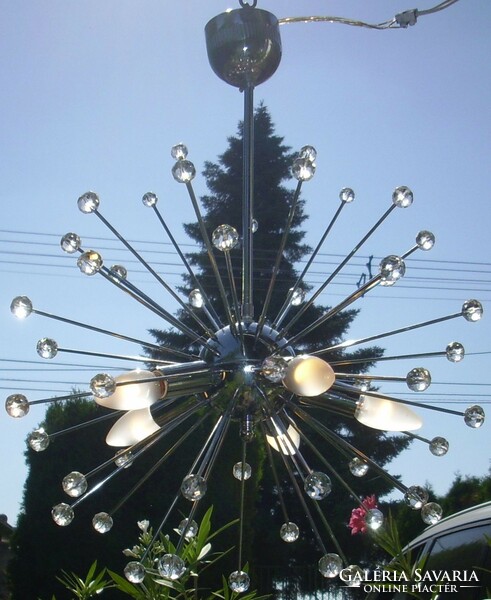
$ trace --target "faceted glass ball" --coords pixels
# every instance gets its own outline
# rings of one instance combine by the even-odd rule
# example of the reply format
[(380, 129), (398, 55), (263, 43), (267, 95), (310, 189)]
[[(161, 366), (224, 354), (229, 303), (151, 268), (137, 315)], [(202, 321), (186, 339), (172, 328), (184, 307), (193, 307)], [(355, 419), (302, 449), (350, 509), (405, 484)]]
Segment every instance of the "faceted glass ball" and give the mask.
[(368, 464), (362, 461), (359, 457), (355, 457), (350, 461), (349, 466), (350, 472), (357, 477), (363, 477), (368, 472), (369, 468)]
[(448, 344), (446, 348), (446, 355), (447, 359), (451, 362), (459, 362), (463, 360), (465, 355), (465, 348), (461, 343), (457, 342), (453, 342)]
[(115, 456), (114, 462), (117, 467), (128, 468), (133, 464), (134, 457), (131, 451), (126, 449), (122, 449), (117, 452)]
[(58, 346), (56, 341), (52, 339), (48, 338), (41, 338), (37, 343), (36, 349), (38, 354), (41, 358), (48, 359), (52, 359), (57, 355), (58, 351)]
[[(291, 301), (290, 301), (292, 306), (298, 306), (302, 304), (304, 302), (306, 294), (305, 290), (303, 288), (297, 287), (293, 292), (292, 296), (291, 297)], [(291, 292), (293, 288), (290, 288), (289, 292)]]
[(338, 554), (332, 553), (328, 553), (321, 557), (318, 563), (318, 570), (324, 577), (329, 578), (333, 578), (338, 576), (340, 572), (343, 567), (343, 563), (341, 558)]
[(424, 391), (430, 386), (431, 382), (431, 375), (429, 371), (425, 368), (421, 367), (417, 367), (408, 372), (406, 378), (406, 382), (409, 389), (413, 391), (418, 392)]
[(313, 178), (316, 168), (316, 164), (307, 158), (298, 157), (293, 161), (292, 168), (292, 173), (293, 177), (299, 181), (306, 182)]
[(408, 187), (404, 186), (398, 186), (394, 191), (392, 195), (392, 201), (397, 207), (404, 208), (409, 207), (413, 202), (413, 193)]
[(309, 497), (315, 500), (321, 500), (331, 493), (332, 486), (330, 478), (325, 473), (313, 471), (306, 478), (304, 484), (304, 490)]
[(79, 197), (77, 202), (79, 210), (84, 213), (90, 213), (94, 212), (98, 209), (100, 202), (99, 198), (97, 194), (91, 191), (89, 191)]
[(116, 388), (116, 382), (114, 378), (110, 375), (106, 373), (99, 373), (92, 378), (89, 385), (92, 392), (97, 398), (106, 398), (110, 396), (115, 392)]
[(304, 158), (309, 160), (309, 161), (313, 162), (315, 161), (317, 157), (317, 153), (316, 149), (312, 146), (310, 145), (306, 145), (301, 148), (298, 155), (300, 158)]
[(201, 476), (193, 474), (191, 474), (185, 477), (181, 485), (181, 492), (183, 496), (187, 499), (191, 501), (196, 501), (201, 499), (206, 494), (207, 488), (207, 484), (205, 479)]
[(464, 420), (465, 424), (471, 428), (480, 428), (485, 420), (485, 413), (482, 407), (475, 405), (466, 409), (464, 415)]
[(11, 301), (10, 309), (13, 315), (18, 318), (21, 319), (27, 318), (33, 311), (33, 306), (31, 300), (26, 296), (18, 296)]
[(291, 522), (286, 522), (281, 526), (280, 531), (280, 536), (282, 540), (288, 543), (295, 542), (299, 537), (300, 531), (298, 527), (295, 523)]
[(271, 356), (264, 359), (261, 366), (261, 373), (264, 377), (270, 381), (275, 383), (279, 383), (286, 376), (288, 364), (285, 359), (279, 356)]
[(216, 228), (213, 232), (212, 237), (212, 242), (215, 247), (219, 250), (223, 252), (231, 250), (237, 246), (239, 240), (239, 236), (237, 230), (233, 227), (226, 224), (222, 224)]
[(179, 579), (183, 575), (186, 570), (185, 562), (178, 556), (174, 554), (166, 554), (157, 562), (157, 569), (160, 575), (166, 579), (175, 580)]
[(430, 441), (429, 448), (430, 451), (433, 455), (438, 457), (443, 456), (448, 452), (449, 446), (449, 442), (445, 438), (437, 436)]
[(374, 531), (378, 530), (382, 525), (384, 521), (384, 514), (378, 509), (374, 508), (367, 511), (365, 516), (365, 520), (367, 527)]
[(158, 201), (158, 198), (156, 194), (152, 192), (148, 192), (143, 195), (142, 199), (142, 203), (147, 207), (155, 207)]
[(139, 562), (135, 561), (130, 561), (124, 569), (124, 574), (127, 580), (135, 584), (142, 583), (144, 579), (145, 575), (145, 569), (143, 565)]
[(347, 203), (352, 203), (355, 198), (355, 194), (352, 188), (347, 187), (342, 189), (341, 190), (339, 194), (339, 198), (342, 202)]
[(235, 463), (232, 470), (234, 478), (240, 481), (243, 480), (249, 480), (252, 474), (252, 470), (251, 466), (247, 463), (242, 463), (242, 461), (238, 461), (240, 462)]
[(44, 429), (40, 428), (31, 432), (28, 436), (28, 443), (31, 449), (37, 452), (45, 451), (48, 448), (50, 441), (49, 435), (45, 431)]
[(75, 233), (69, 232), (62, 237), (60, 241), (60, 245), (63, 251), (69, 254), (72, 254), (79, 251), (81, 244), (81, 240), (79, 236)]
[(95, 514), (92, 520), (92, 524), (94, 529), (99, 533), (103, 534), (109, 532), (113, 525), (113, 519), (108, 513), (104, 512), (100, 512)]
[(127, 278), (127, 274), (128, 274), (127, 270), (124, 266), (116, 264), (110, 267), (111, 274), (117, 277), (115, 278), (119, 280), (124, 280)]
[(188, 299), (191, 306), (195, 308), (200, 309), (204, 306), (204, 299), (202, 294), (199, 289), (195, 289), (190, 292)]
[(188, 150), (185, 144), (181, 143), (179, 143), (171, 147), (171, 157), (178, 161), (186, 159), (186, 158), (188, 154)]
[(85, 252), (79, 257), (77, 261), (77, 265), (82, 273), (91, 276), (97, 273), (102, 268), (103, 262), (101, 255), (98, 252), (91, 250)]
[(191, 182), (194, 178), (196, 174), (196, 170), (194, 165), (191, 161), (185, 160), (179, 160), (175, 164), (172, 169), (172, 174), (174, 178), (177, 182), (183, 183), (187, 183)]
[(250, 580), (249, 576), (246, 572), (242, 571), (235, 571), (230, 574), (228, 579), (228, 583), (230, 588), (233, 592), (240, 593), (246, 592), (249, 588), (250, 584)]
[(82, 495), (86, 492), (87, 488), (87, 482), (86, 478), (81, 472), (73, 471), (64, 477), (62, 482), (62, 486), (64, 491), (68, 496), (73, 497), (78, 497)]
[(434, 502), (429, 502), (422, 507), (421, 512), (422, 519), (426, 524), (431, 525), (436, 523), (441, 520), (443, 513), (442, 507), (438, 504)]
[(464, 317), (467, 321), (475, 322), (481, 319), (483, 314), (483, 308), (481, 303), (477, 300), (472, 299), (465, 302), (462, 307), (462, 313)]
[(435, 241), (435, 237), (433, 233), (425, 230), (422, 230), (417, 234), (416, 239), (416, 243), (421, 250), (427, 251), (433, 248)]
[(407, 505), (414, 510), (418, 510), (422, 508), (423, 505), (427, 503), (429, 497), (427, 490), (419, 486), (410, 486), (407, 490), (404, 496), (404, 499)]
[(185, 531), (185, 539), (188, 540), (192, 539), (197, 536), (198, 530), (198, 524), (192, 519), (189, 523), (189, 519), (185, 518), (179, 524), (177, 529), (179, 534), (182, 535)]
[(74, 517), (74, 512), (72, 508), (68, 504), (64, 503), (59, 503), (53, 507), (51, 512), (52, 518), (55, 523), (60, 526), (65, 526), (69, 525), (72, 521)]
[(12, 394), (7, 397), (5, 404), (5, 408), (8, 415), (14, 418), (21, 418), (27, 415), (29, 411), (29, 403), (25, 395), (21, 394)]
[(251, 225), (251, 227), (252, 233), (256, 233), (258, 229), (258, 221), (255, 219), (253, 219)]
[(405, 263), (403, 259), (394, 255), (390, 255), (381, 260), (379, 267), (379, 271), (381, 276), (381, 285), (386, 286), (394, 285), (398, 280), (404, 276), (405, 272)]

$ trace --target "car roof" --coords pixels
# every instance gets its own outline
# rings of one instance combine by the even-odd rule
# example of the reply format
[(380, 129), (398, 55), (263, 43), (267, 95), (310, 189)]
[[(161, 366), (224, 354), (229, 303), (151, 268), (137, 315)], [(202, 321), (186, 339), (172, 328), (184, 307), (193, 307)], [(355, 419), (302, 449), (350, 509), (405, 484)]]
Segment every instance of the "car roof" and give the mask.
[(408, 547), (413, 547), (427, 540), (444, 532), (469, 525), (488, 520), (491, 522), (491, 501), (489, 501), (463, 510), (447, 517), (435, 524), (428, 527), (418, 536), (411, 541)]

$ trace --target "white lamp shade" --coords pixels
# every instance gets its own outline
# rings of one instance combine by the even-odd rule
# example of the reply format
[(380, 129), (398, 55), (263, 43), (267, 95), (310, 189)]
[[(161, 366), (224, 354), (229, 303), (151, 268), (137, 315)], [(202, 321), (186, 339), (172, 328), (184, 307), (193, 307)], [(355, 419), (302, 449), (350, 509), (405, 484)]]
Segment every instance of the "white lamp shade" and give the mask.
[[(167, 383), (161, 379), (157, 379), (152, 371), (144, 370), (135, 370), (119, 375), (113, 379), (116, 384), (133, 380), (135, 384), (117, 385), (115, 391), (109, 396), (102, 398), (97, 397), (96, 402), (102, 406), (115, 410), (136, 410), (146, 408), (150, 406), (165, 396), (167, 389)], [(153, 379), (152, 381), (142, 382), (138, 381), (148, 379)]]
[(130, 446), (144, 439), (159, 429), (159, 427), (153, 419), (149, 407), (137, 410), (133, 410), (128, 412), (116, 421), (106, 436), (106, 442), (109, 446), (122, 447)]
[(361, 423), (372, 428), (387, 431), (410, 431), (420, 429), (423, 423), (419, 415), (407, 406), (403, 404), (385, 399), (369, 396), (361, 395), (354, 416)]
[(335, 380), (335, 375), (333, 370), (327, 362), (316, 356), (303, 355), (293, 358), (288, 364), (287, 371), (282, 384), (290, 391), (299, 396), (312, 397), (317, 396), (327, 391), (333, 384)]
[(279, 451), (286, 455), (294, 455), (300, 443), (300, 436), (298, 432), (294, 427), (290, 425), (287, 430), (287, 434), (278, 434), (275, 438), (275, 436), (266, 435), (267, 442), (274, 450)]

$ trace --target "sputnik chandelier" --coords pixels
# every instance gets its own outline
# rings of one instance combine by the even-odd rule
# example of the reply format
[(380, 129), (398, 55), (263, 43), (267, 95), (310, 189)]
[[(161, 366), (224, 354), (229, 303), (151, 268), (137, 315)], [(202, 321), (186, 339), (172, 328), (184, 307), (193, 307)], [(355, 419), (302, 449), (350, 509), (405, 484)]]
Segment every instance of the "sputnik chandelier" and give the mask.
[[(297, 182), (262, 307), (254, 306), (253, 241), (257, 224), (254, 219), (254, 127), (253, 90), (275, 72), (281, 59), (281, 44), (277, 17), (268, 12), (241, 2), (241, 8), (217, 16), (205, 26), (209, 61), (218, 77), (241, 90), (244, 100), (242, 210), (242, 235), (232, 226), (224, 223), (209, 233), (193, 189), (194, 167), (183, 144), (172, 147), (174, 179), (187, 188), (224, 310), (217, 310), (168, 228), (158, 208), (157, 195), (145, 193), (142, 204), (152, 209), (167, 233), (195, 288), (186, 303), (101, 213), (98, 194), (88, 191), (77, 200), (80, 211), (96, 216), (140, 262), (178, 304), (192, 326), (188, 326), (131, 282), (123, 266), (106, 267), (99, 251), (83, 249), (79, 236), (71, 232), (62, 237), (61, 246), (66, 253), (78, 255), (77, 265), (84, 275), (99, 275), (164, 320), (189, 340), (189, 351), (153, 344), (35, 308), (26, 295), (12, 300), (11, 312), (20, 319), (35, 314), (140, 345), (151, 355), (169, 353), (173, 360), (89, 352), (90, 356), (125, 360), (145, 367), (114, 376), (99, 372), (90, 379), (90, 391), (30, 402), (22, 393), (11, 394), (6, 401), (7, 414), (16, 418), (25, 416), (33, 404), (92, 397), (97, 404), (112, 410), (95, 421), (113, 418), (105, 443), (120, 449), (114, 457), (85, 474), (73, 470), (63, 480), (63, 489), (74, 501), (58, 503), (51, 511), (54, 522), (67, 527), (83, 501), (184, 423), (190, 424), (185, 435), (152, 467), (152, 474), (202, 423), (209, 423), (209, 436), (190, 466), (184, 463), (173, 503), (154, 534), (156, 540), (181, 496), (192, 502), (188, 518), (183, 522), (176, 554), (166, 554), (156, 566), (159, 576), (177, 580), (186, 570), (178, 551), (195, 526), (193, 519), (200, 500), (206, 495), (208, 480), (231, 424), (237, 422), (243, 453), (232, 469), (241, 486), (238, 556), (238, 568), (229, 577), (230, 588), (241, 593), (249, 588), (249, 577), (243, 569), (241, 544), (244, 525), (244, 487), (251, 474), (247, 449), (251, 443), (264, 443), (284, 518), (279, 536), (286, 542), (294, 542), (300, 534), (298, 525), (290, 519), (280, 483), (280, 470), (289, 479), (315, 536), (320, 555), (319, 570), (326, 578), (335, 578), (348, 563), (319, 502), (327, 496), (335, 484), (345, 489), (350, 498), (363, 508), (363, 501), (310, 441), (309, 430), (319, 436), (342, 458), (355, 478), (372, 471), (402, 493), (405, 503), (421, 512), (424, 523), (435, 523), (442, 517), (441, 507), (429, 499), (427, 491), (419, 485), (407, 486), (311, 413), (310, 409), (323, 409), (332, 415), (355, 420), (369, 428), (400, 433), (427, 444), (433, 456), (443, 456), (449, 448), (445, 437), (427, 439), (412, 432), (422, 427), (422, 419), (413, 409), (425, 409), (458, 416), (472, 429), (484, 424), (484, 409), (474, 405), (463, 412), (385, 395), (370, 384), (387, 380), (404, 382), (411, 391), (422, 392), (432, 383), (427, 368), (415, 367), (403, 378), (350, 373), (354, 365), (378, 361), (379, 357), (352, 358), (344, 351), (362, 344), (459, 317), (475, 323), (484, 312), (478, 300), (467, 300), (458, 312), (363, 338), (337, 343), (305, 355), (301, 346), (307, 335), (378, 286), (393, 286), (406, 272), (405, 260), (418, 250), (431, 250), (435, 238), (429, 230), (417, 233), (416, 244), (400, 256), (390, 255), (382, 260), (377, 274), (302, 330), (292, 334), (290, 330), (393, 210), (408, 208), (414, 200), (411, 190), (403, 185), (394, 190), (390, 207), (308, 300), (304, 296), (304, 278), (341, 211), (355, 198), (351, 188), (341, 190), (339, 207), (277, 314), (271, 314), (270, 304), (303, 183), (309, 181), (315, 173), (316, 150), (309, 145), (302, 148), (292, 164), (292, 173)], [(457, 363), (465, 357), (463, 345), (452, 341), (444, 351), (387, 356), (383, 360), (440, 356)], [(29, 446), (36, 451), (46, 450), (52, 438), (70, 431), (52, 432), (38, 429), (29, 434)], [(54, 339), (44, 338), (37, 343), (38, 354), (46, 360), (72, 350), (60, 348)], [(139, 584), (145, 576), (144, 558), (130, 562), (124, 571), (129, 581)], [(114, 511), (95, 514), (92, 527), (101, 534), (111, 530)], [(232, 254), (242, 247), (241, 286), (237, 289), (232, 267)], [(385, 519), (378, 508), (366, 510), (366, 525), (377, 530)], [(221, 252), (225, 260), (227, 277), (222, 278), (216, 259)], [(315, 458), (315, 465), (308, 462), (303, 447)], [(150, 476), (144, 474), (135, 490)]]

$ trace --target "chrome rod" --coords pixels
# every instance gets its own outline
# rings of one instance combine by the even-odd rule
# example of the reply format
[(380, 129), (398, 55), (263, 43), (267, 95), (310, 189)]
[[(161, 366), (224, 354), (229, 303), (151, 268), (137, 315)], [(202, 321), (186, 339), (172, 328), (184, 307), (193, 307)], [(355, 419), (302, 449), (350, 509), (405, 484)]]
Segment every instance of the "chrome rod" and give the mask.
[(253, 292), (253, 233), (252, 226), (254, 210), (254, 128), (253, 85), (247, 85), (243, 91), (244, 99), (243, 142), (243, 175), (242, 198), (242, 318), (247, 323), (252, 321), (254, 317)]

